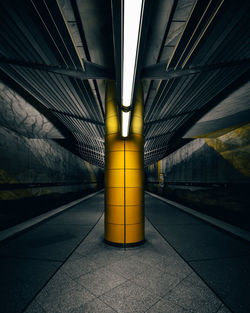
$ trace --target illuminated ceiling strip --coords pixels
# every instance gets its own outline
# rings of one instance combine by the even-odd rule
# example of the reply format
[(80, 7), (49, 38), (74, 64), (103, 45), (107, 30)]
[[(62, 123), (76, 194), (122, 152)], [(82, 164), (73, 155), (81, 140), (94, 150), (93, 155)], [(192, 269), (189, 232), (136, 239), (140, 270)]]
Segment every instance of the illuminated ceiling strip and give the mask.
[(122, 111), (122, 116), (121, 114), (122, 122), (122, 137), (127, 137), (128, 135), (129, 127), (130, 119), (131, 111), (126, 112)]
[[(131, 107), (132, 103), (134, 83), (134, 78), (136, 73), (137, 61), (137, 53), (139, 44), (140, 36), (140, 27), (142, 11), (144, 0), (124, 0), (124, 22), (123, 47), (123, 51), (122, 78), (122, 106), (128, 109)], [(122, 136), (127, 137), (129, 132), (130, 112), (122, 111)]]
[(139, 39), (140, 23), (141, 12), (143, 0), (124, 0), (124, 26), (123, 49), (123, 68), (122, 91), (122, 105), (128, 108), (131, 104), (131, 101), (133, 88), (133, 84), (136, 67), (137, 55), (137, 48)]

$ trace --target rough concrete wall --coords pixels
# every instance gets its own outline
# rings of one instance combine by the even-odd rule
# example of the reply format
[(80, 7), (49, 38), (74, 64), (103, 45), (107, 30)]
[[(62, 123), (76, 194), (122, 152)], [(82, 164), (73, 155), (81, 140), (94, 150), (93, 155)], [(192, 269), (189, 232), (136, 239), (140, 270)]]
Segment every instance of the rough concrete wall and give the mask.
[[(235, 158), (232, 154), (232, 147), (227, 150), (228, 160), (216, 149), (220, 144), (218, 139), (209, 139), (209, 145), (206, 139), (196, 139), (183, 147), (162, 161), (165, 168), (164, 174), (166, 181), (173, 182), (193, 182), (216, 183), (236, 183), (246, 182), (248, 178), (234, 166)], [(245, 167), (242, 163), (241, 167)], [(214, 144), (214, 147), (211, 145)]]
[[(161, 171), (164, 175), (164, 181), (169, 182), (215, 183), (223, 183), (227, 184), (232, 183), (249, 183), (250, 177), (250, 123), (243, 126), (228, 132), (216, 138), (210, 137), (202, 139), (196, 139), (187, 144), (164, 159), (160, 161)], [(150, 180), (158, 180), (157, 174), (158, 172), (158, 164), (149, 167), (146, 171)]]
[(0, 127), (0, 134), (0, 228), (5, 228), (32, 216), (38, 215), (53, 208), (94, 191), (101, 187), (102, 183), (100, 180), (102, 176), (102, 170), (86, 162), (63, 148), (52, 140), (44, 139), (33, 139), (22, 136), (6, 128)]
[[(52, 183), (58, 184), (62, 183), (66, 183), (67, 185), (79, 183), (86, 184), (90, 186), (94, 185), (96, 182), (96, 175), (98, 172), (98, 168), (92, 166), (78, 157), (69, 152), (57, 144), (53, 140), (37, 139), (30, 139), (16, 134), (9, 130), (4, 128), (0, 128), (0, 142), (1, 156), (0, 183), (3, 184), (13, 183), (17, 184)], [(4, 198), (4, 193), (0, 192), (0, 197)]]
[(101, 188), (103, 184), (103, 170), (91, 165), (57, 144), (53, 139), (63, 139), (64, 135), (57, 129), (55, 125), (36, 108), (16, 92), (0, 81), (0, 229), (5, 228), (29, 218), (35, 216)]
[(219, 136), (214, 133), (203, 139), (196, 139), (184, 146), (156, 164), (152, 165), (146, 169), (146, 188), (151, 191), (185, 204), (193, 208), (222, 219), (245, 228), (250, 229), (250, 198), (249, 194), (250, 180), (250, 123), (236, 129), (230, 130)]

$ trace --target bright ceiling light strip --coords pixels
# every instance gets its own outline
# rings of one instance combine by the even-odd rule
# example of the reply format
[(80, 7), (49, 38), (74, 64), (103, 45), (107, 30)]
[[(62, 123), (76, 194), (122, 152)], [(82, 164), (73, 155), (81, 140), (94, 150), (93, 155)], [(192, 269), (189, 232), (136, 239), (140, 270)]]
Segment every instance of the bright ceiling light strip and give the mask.
[(130, 117), (131, 111), (127, 112), (122, 111), (122, 117), (121, 115), (122, 123), (122, 137), (127, 137), (128, 135), (129, 127)]
[(137, 48), (139, 38), (140, 24), (140, 20), (143, 2), (143, 0), (124, 0), (124, 31), (123, 54), (123, 68), (122, 91), (122, 105), (125, 107), (129, 107), (131, 104), (131, 100), (132, 96), (134, 75), (136, 70)]

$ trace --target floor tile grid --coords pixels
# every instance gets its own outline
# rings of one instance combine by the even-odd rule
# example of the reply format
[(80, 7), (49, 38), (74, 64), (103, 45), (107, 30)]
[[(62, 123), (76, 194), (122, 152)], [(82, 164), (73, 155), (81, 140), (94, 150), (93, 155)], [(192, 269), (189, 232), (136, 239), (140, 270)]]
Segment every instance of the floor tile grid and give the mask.
[[(60, 271), (61, 271), (66, 275), (67, 275), (70, 280), (75, 282), (77, 286), (78, 285), (87, 290), (92, 296), (93, 297), (88, 300), (90, 301), (86, 301), (85, 304), (87, 305), (94, 301), (99, 300), (100, 296), (96, 296), (89, 288), (84, 285), (79, 284), (79, 282), (76, 278), (72, 278), (68, 273), (64, 271), (64, 265), (68, 263), (70, 260), (70, 258), (68, 258), (68, 260), (61, 266)], [(34, 301), (41, 307), (43, 307), (43, 303), (39, 301), (39, 297), (40, 296), (36, 297)], [(76, 285), (73, 285), (70, 287), (65, 289), (69, 292), (70, 290), (74, 290), (75, 286)], [(117, 312), (112, 307), (100, 300), (104, 305), (106, 305), (112, 309), (112, 312)], [(54, 278), (55, 280), (56, 274), (45, 287), (46, 290), (46, 288), (51, 281), (53, 281)], [(105, 268), (105, 266), (100, 266), (99, 265), (98, 270)], [(80, 255), (82, 256), (78, 258), (83, 258), (87, 257), (85, 255)], [(78, 252), (76, 252), (72, 254), (71, 258), (73, 257), (74, 259), (74, 254)], [(86, 275), (92, 272), (90, 271), (86, 273), (84, 274)], [(96, 265), (98, 265), (97, 262)], [(116, 288), (118, 286), (117, 284)], [(82, 311), (85, 312), (85, 311), (86, 310)], [(29, 311), (24, 311), (27, 312)], [(43, 311), (46, 312), (48, 311)]]
[(165, 237), (161, 235), (160, 231), (154, 225), (148, 217), (147, 218), (147, 219), (150, 224), (155, 230), (163, 239), (163, 240), (167, 242), (167, 243), (178, 255), (184, 262), (188, 264), (188, 265), (192, 270), (206, 286), (208, 289), (212, 290), (212, 291), (221, 302), (221, 305), (215, 313), (219, 312), (221, 307), (223, 307), (224, 310), (226, 310), (226, 312), (232, 312), (224, 302), (215, 290), (208, 285), (206, 281), (203, 280), (203, 279), (191, 264), (187, 263), (183, 257), (179, 253), (175, 248)]
[[(125, 251), (115, 248), (108, 246), (107, 246), (104, 244), (103, 248), (110, 252), (113, 251), (124, 259), (124, 253), (126, 253), (126, 259), (132, 258), (131, 257), (130, 253), (131, 251), (133, 255), (132, 256), (140, 250), (130, 250), (128, 249)], [(92, 293), (90, 289), (84, 285), (83, 284), (83, 288), (86, 288), (95, 298), (99, 298), (104, 295), (102, 294), (97, 297), (96, 294)], [(66, 272), (64, 272), (70, 279), (75, 281), (76, 283), (80, 283), (79, 282), (77, 279), (73, 278)], [(76, 253), (72, 254), (71, 259), (72, 257), (74, 261), (75, 260), (79, 259), (81, 254), (79, 254), (78, 258), (73, 256), (79, 252), (74, 252)], [(127, 279), (114, 287), (115, 288), (129, 281), (131, 279)], [(70, 262), (70, 258), (68, 258), (68, 259), (61, 268), (61, 271), (64, 271), (64, 265)], [(101, 270), (106, 269), (104, 268), (108, 266), (103, 265), (96, 268), (103, 269)], [(82, 255), (83, 258), (87, 257), (86, 255)], [(110, 292), (113, 288), (112, 288), (107, 291), (108, 292)], [(37, 303), (39, 304), (39, 300)], [(53, 277), (52, 280), (50, 281), (53, 281)], [(109, 304), (107, 303), (106, 303), (107, 305)], [(96, 237), (95, 235), (94, 237)], [(79, 246), (81, 246), (80, 244)], [(87, 274), (86, 272), (85, 274)], [(112, 267), (112, 264), (111, 265)], [(73, 289), (73, 286), (72, 287)]]
[[(179, 282), (171, 286), (173, 287), (171, 288), (157, 300), (150, 306), (147, 310), (149, 309), (159, 302), (165, 295), (176, 287), (184, 280), (190, 275), (191, 275), (191, 273), (186, 276), (182, 278), (184, 279), (179, 280)], [(101, 298), (107, 305), (108, 303), (102, 298), (104, 297), (106, 293), (112, 293), (112, 290), (121, 286), (124, 284), (129, 282), (130, 281), (135, 283), (136, 284), (137, 284), (135, 280), (135, 282), (132, 280), (134, 280), (133, 278), (129, 278), (124, 282), (120, 284), (119, 284), (114, 287), (110, 289), (105, 293), (99, 296), (98, 298)], [(142, 250), (143, 249), (138, 249), (137, 251), (135, 250), (131, 253), (134, 255), (127, 256), (127, 260), (132, 259), (138, 252)], [(108, 267), (113, 267), (113, 264), (110, 264)], [(108, 268), (106, 267), (108, 266), (103, 266), (103, 268)], [(124, 253), (122, 252), (118, 250), (117, 252)], [(126, 252), (130, 251), (128, 250), (128, 248)], [(137, 285), (140, 287), (143, 287), (139, 285)], [(160, 262), (160, 261), (161, 260), (157, 261)], [(146, 263), (145, 265), (147, 265)], [(170, 273), (169, 275), (171, 275)], [(88, 288), (87, 286), (86, 288)], [(152, 291), (151, 289), (150, 291)], [(134, 252), (136, 253), (133, 253)]]
[[(155, 253), (154, 248), (158, 246), (165, 257), (171, 259), (170, 264), (177, 255), (180, 260), (180, 258), (161, 235), (154, 239), (155, 233), (158, 234), (150, 223), (147, 227), (152, 228), (150, 233), (148, 228), (148, 243), (136, 249), (128, 249), (124, 250), (108, 246), (103, 243), (103, 217), (93, 230), (86, 238), (74, 251), (61, 268), (59, 273), (63, 273), (75, 284), (67, 286), (67, 293), (77, 292), (86, 290), (85, 295), (84, 305), (95, 302), (99, 300), (115, 312), (154, 312), (151, 310), (167, 296), (171, 291), (175, 289), (192, 274), (192, 272), (182, 273), (182, 276), (170, 286), (166, 293), (159, 295), (155, 295), (150, 288), (137, 284), (136, 278), (143, 272), (154, 273), (158, 271), (163, 274), (161, 270), (161, 266), (157, 269), (146, 263), (147, 259), (141, 260), (146, 255), (153, 255), (154, 266), (165, 260), (160, 258), (161, 254)], [(86, 271), (79, 278), (74, 276), (74, 270), (72, 278), (72, 272), (67, 271), (67, 266), (72, 264), (87, 257), (87, 263), (91, 262), (96, 265)], [(116, 307), (117, 295), (119, 300), (120, 295), (119, 290), (128, 295), (132, 301), (132, 305), (131, 310), (125, 311), (124, 303), (128, 305), (131, 303), (121, 302), (122, 310)], [(98, 285), (104, 282), (97, 280), (98, 284), (94, 284), (94, 290), (91, 286), (91, 282), (96, 280), (100, 275), (104, 275), (102, 279), (109, 283), (112, 274), (115, 281), (114, 285), (110, 285), (108, 290), (98, 290)], [(180, 312), (181, 308), (186, 312), (191, 312), (168, 299), (171, 306), (175, 306), (175, 312)], [(125, 265), (125, 272), (119, 273), (119, 266)], [(131, 289), (135, 294), (139, 292), (138, 299), (131, 294)], [(141, 308), (134, 302), (142, 300)], [(132, 270), (136, 270), (134, 275), (130, 275)], [(48, 283), (50, 284), (55, 280), (56, 276)], [(77, 312), (73, 310), (66, 312)], [(159, 313), (158, 308), (155, 312)], [(168, 277), (172, 275), (167, 273)], [(129, 278), (126, 274), (130, 274)], [(39, 302), (39, 298), (35, 300)]]
[[(190, 273), (176, 284), (172, 286), (165, 295), (160, 295), (159, 294), (159, 299), (152, 303), (151, 306), (144, 311), (142, 312), (152, 312), (151, 309), (152, 308), (165, 297), (166, 294), (170, 292), (174, 289), (186, 279), (192, 273)], [(190, 311), (180, 305), (180, 306), (176, 304), (175, 303), (175, 307), (179, 309), (182, 309), (182, 307), (185, 312), (193, 312), (191, 311)], [(211, 312), (215, 312), (218, 310), (216, 309)], [(112, 290), (111, 290), (106, 293), (108, 293), (112, 292)], [(159, 313), (158, 310), (155, 312)], [(104, 295), (102, 297), (106, 295), (104, 293)], [(104, 301), (106, 300), (104, 299), (103, 299)], [(219, 306), (216, 307), (219, 308)], [(141, 287), (140, 284), (139, 286)], [(162, 311), (165, 312), (167, 311)], [(130, 280), (132, 280), (131, 278)], [(151, 289), (150, 291), (152, 291)], [(123, 312), (122, 310), (121, 312)], [(149, 310), (151, 311), (148, 311)]]
[[(152, 308), (159, 302), (163, 299), (164, 299), (165, 296), (180, 284), (192, 274), (192, 272), (188, 274), (186, 274), (188, 275), (182, 278), (184, 279), (182, 279), (177, 283), (173, 285), (172, 286), (164, 295), (159, 295), (160, 297), (160, 299), (158, 300), (149, 307), (145, 312), (150, 312), (152, 311), (147, 311), (150, 310)], [(176, 308), (177, 307), (181, 309), (182, 307), (185, 311), (186, 312), (192, 312), (188, 310), (180, 305), (179, 307), (177, 304)], [(218, 310), (214, 311), (212, 312), (218, 312), (216, 311)], [(133, 258), (133, 256), (129, 257), (132, 258)], [(134, 279), (130, 279), (128, 280), (132, 280)], [(135, 284), (137, 284), (136, 281)], [(220, 307), (222, 305), (221, 303)], [(167, 274), (170, 275), (172, 274)], [(139, 286), (141, 287), (140, 284)], [(158, 312), (157, 310), (156, 312)], [(218, 309), (219, 311), (219, 308)]]
[[(78, 284), (80, 284), (83, 288), (87, 289), (90, 294), (94, 297), (94, 300), (89, 301), (91, 302), (86, 302), (86, 304), (88, 304), (93, 301), (100, 300), (103, 304), (108, 306), (111, 310), (112, 308), (112, 311), (117, 312), (116, 310), (107, 303), (106, 304), (103, 300), (102, 302), (101, 296), (103, 295), (97, 296), (96, 297), (96, 293), (95, 295), (89, 288), (84, 285), (81, 285), (77, 279), (72, 279)], [(116, 288), (124, 283), (120, 283), (122, 284), (117, 285), (111, 289), (108, 291), (110, 291), (114, 288)], [(102, 267), (99, 268), (102, 269)]]
[[(38, 296), (42, 291), (48, 284), (57, 274), (60, 270), (63, 265), (69, 260), (77, 249), (83, 242), (88, 236), (95, 227), (99, 222), (103, 216), (104, 212), (102, 212), (102, 213), (96, 222), (90, 229), (87, 233), (77, 245), (74, 250), (70, 253), (66, 259), (57, 269), (54, 274), (50, 277), (48, 281), (44, 283), (44, 284), (40, 289), (35, 295), (31, 301), (26, 305), (23, 311), (24, 312), (28, 312), (29, 307), (31, 306), (33, 302), (36, 302), (36, 299)], [(36, 304), (42, 308), (42, 306), (37, 302), (39, 304)], [(43, 311), (45, 312), (44, 309)], [(36, 313), (35, 311), (34, 313)]]

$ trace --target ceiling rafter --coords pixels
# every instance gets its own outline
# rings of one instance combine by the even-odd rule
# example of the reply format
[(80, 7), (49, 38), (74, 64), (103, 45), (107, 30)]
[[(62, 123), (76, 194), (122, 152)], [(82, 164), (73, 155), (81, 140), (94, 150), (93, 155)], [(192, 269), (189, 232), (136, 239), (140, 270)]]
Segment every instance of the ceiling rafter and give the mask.
[(89, 62), (85, 60), (83, 61), (85, 66), (84, 67), (85, 70), (80, 69), (76, 70), (67, 66), (50, 66), (43, 64), (34, 63), (11, 59), (0, 57), (0, 64), (14, 65), (26, 68), (59, 74), (74, 78), (85, 80), (92, 79), (114, 79), (113, 73), (108, 69), (100, 65)]
[(104, 127), (104, 123), (100, 121), (90, 119), (83, 117), (70, 113), (59, 111), (55, 109), (49, 109), (49, 111), (54, 112), (58, 114), (63, 114), (61, 115), (69, 116), (74, 118), (85, 122), (88, 123), (101, 126)]
[(164, 62), (149, 66), (142, 69), (141, 74), (141, 79), (160, 80), (167, 80), (184, 76), (189, 75), (198, 74), (203, 72), (219, 70), (222, 69), (236, 67), (234, 66), (250, 65), (250, 59), (248, 58), (249, 59), (237, 60), (228, 62), (213, 64), (198, 66), (189, 66), (188, 68), (182, 69), (166, 69), (167, 64)]

